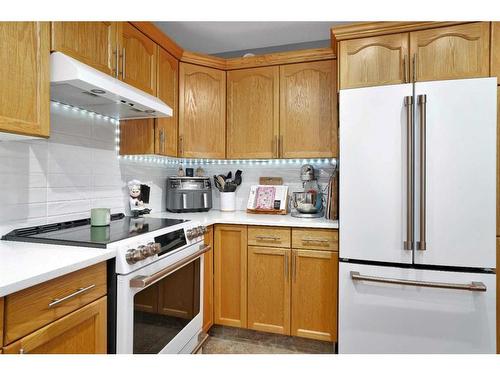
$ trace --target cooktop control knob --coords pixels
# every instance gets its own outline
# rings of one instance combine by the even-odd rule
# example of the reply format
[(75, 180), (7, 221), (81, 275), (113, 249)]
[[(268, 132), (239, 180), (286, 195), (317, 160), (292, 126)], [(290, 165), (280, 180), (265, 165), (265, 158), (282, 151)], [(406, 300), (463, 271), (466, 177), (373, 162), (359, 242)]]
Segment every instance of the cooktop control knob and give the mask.
[(158, 243), (151, 242), (147, 244), (146, 249), (147, 247), (148, 256), (153, 256), (157, 254), (161, 251), (161, 245), (162, 244)]
[(141, 246), (136, 249), (129, 249), (126, 254), (126, 259), (127, 263), (132, 264), (134, 264), (141, 260), (145, 259), (146, 257), (143, 250), (144, 246)]
[(196, 228), (191, 228), (186, 231), (186, 235), (188, 239), (188, 240), (192, 240), (197, 237)]

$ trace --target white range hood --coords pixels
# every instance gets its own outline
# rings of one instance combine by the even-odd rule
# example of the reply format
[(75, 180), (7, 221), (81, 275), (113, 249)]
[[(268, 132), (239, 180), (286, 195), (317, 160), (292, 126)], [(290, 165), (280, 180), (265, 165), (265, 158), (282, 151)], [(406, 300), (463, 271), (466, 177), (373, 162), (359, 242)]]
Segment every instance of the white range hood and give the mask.
[(51, 56), (50, 64), (51, 68), (51, 100), (83, 109), (119, 120), (167, 117), (172, 117), (172, 109), (161, 100), (134, 87), (59, 52), (53, 52)]

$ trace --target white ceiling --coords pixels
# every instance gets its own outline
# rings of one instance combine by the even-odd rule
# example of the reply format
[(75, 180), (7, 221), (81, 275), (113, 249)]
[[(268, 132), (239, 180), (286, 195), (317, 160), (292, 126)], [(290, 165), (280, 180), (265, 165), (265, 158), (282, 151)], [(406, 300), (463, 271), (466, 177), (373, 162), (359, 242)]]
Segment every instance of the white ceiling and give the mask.
[(330, 39), (329, 28), (334, 25), (343, 24), (350, 22), (307, 22), (296, 22), (154, 22), (157, 26), (183, 48), (190, 51), (211, 54), (283, 45)]

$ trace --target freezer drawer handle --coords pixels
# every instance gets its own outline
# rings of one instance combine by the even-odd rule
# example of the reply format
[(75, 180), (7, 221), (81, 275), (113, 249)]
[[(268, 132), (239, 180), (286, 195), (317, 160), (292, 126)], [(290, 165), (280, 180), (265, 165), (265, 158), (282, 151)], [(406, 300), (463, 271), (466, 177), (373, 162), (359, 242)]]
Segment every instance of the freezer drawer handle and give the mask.
[(441, 282), (432, 282), (409, 280), (390, 278), (362, 275), (358, 272), (354, 271), (351, 271), (350, 274), (352, 280), (391, 284), (404, 285), (432, 288), (452, 289), (459, 290), (465, 290), (475, 292), (486, 292), (487, 289), (484, 283), (480, 282), (472, 282), (469, 284), (443, 283)]

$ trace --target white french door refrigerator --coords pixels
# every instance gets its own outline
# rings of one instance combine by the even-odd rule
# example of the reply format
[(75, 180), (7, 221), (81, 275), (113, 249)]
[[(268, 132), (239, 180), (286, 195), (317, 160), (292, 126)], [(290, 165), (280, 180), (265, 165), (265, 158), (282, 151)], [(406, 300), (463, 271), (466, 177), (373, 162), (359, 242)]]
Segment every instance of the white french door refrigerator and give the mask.
[(339, 97), (340, 133), (339, 231), (340, 237), (339, 292), (339, 353), (496, 353), (495, 297), (496, 175), (496, 78), (482, 78), (431, 82), (342, 90)]

